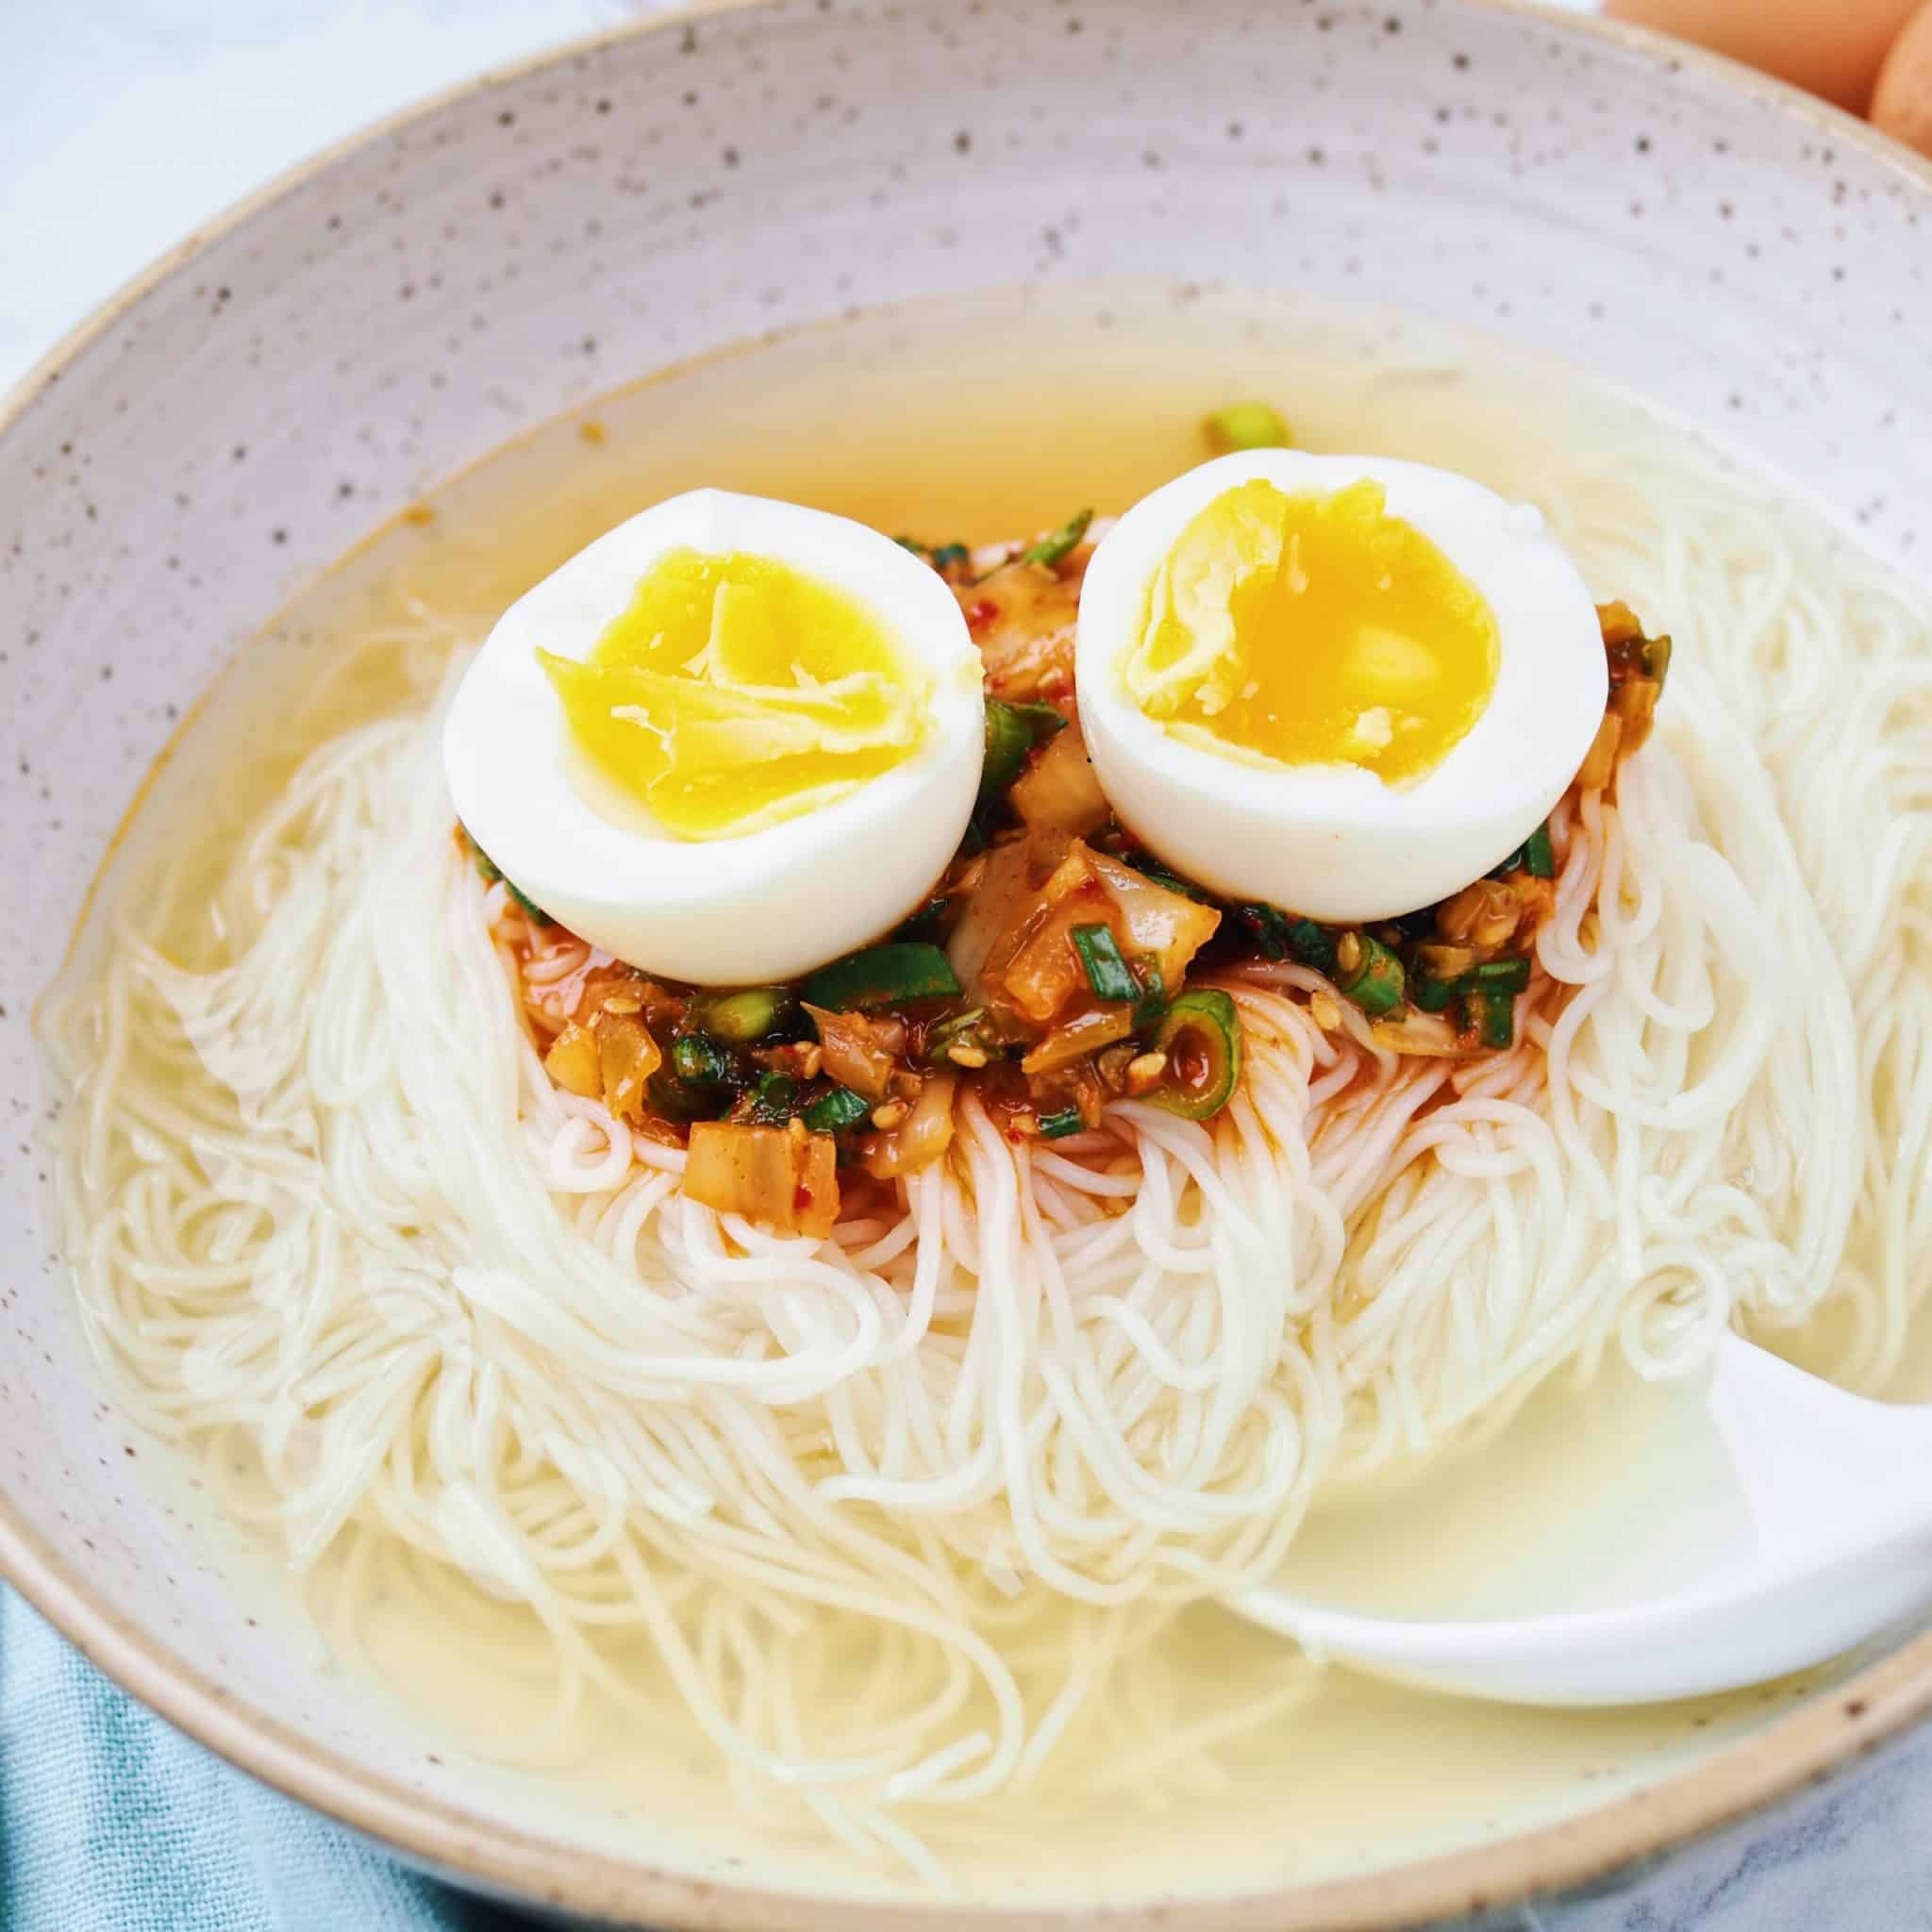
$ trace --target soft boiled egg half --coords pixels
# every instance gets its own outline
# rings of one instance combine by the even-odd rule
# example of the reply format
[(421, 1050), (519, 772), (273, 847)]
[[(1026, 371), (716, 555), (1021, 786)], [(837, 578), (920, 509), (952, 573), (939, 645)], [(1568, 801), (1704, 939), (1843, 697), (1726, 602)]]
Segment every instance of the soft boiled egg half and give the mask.
[(953, 591), (925, 563), (883, 535), (846, 519), (775, 501), (703, 489), (661, 503), (605, 534), (520, 599), (501, 618), (465, 675), (444, 724), (444, 767), (455, 808), (473, 839), (520, 891), (575, 932), (628, 963), (667, 977), (714, 986), (790, 980), (883, 934), (919, 904), (955, 854), (974, 803), (985, 744), (980, 660)]
[(1511, 504), (1461, 475), (1407, 461), (1268, 449), (1231, 454), (1192, 470), (1138, 503), (1100, 542), (1085, 577), (1078, 617), (1076, 679), (1082, 730), (1100, 782), (1122, 823), (1178, 872), (1220, 892), (1336, 923), (1390, 918), (1441, 900), (1502, 861), (1543, 819), (1577, 773), (1601, 723), (1608, 681), (1600, 628), (1586, 585), (1534, 508)]

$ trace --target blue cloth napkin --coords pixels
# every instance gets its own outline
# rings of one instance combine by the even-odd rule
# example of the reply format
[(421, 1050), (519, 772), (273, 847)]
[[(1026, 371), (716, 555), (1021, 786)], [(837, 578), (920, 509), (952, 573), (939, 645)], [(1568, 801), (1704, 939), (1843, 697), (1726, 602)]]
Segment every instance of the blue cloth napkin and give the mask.
[(530, 1922), (438, 1886), (225, 1765), (155, 1717), (95, 1672), (15, 1594), (0, 1588), (0, 1927), (6, 1932), (517, 1932)]

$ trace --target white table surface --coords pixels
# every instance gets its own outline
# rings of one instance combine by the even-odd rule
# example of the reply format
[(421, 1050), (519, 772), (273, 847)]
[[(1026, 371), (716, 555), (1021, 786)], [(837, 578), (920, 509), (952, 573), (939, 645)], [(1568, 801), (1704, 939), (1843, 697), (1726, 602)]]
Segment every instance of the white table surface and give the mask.
[[(0, 391), (117, 286), (200, 223), (269, 176), (368, 121), (496, 62), (619, 22), (652, 0), (0, 0)], [(1932, 1932), (1932, 1735), (1909, 1740), (1783, 1814), (1675, 1856), (1641, 1884), (1591, 1902), (1507, 1913), (1492, 1923), (1503, 1932)]]

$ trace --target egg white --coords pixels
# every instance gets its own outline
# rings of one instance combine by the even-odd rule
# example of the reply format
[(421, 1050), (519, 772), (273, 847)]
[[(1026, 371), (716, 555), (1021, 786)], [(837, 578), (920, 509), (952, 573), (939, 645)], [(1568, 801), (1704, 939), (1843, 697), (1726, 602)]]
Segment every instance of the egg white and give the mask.
[[(445, 721), (444, 772), (458, 816), (508, 878), (556, 920), (624, 960), (664, 976), (711, 986), (790, 980), (885, 933), (922, 901), (955, 853), (974, 803), (985, 744), (980, 659), (952, 591), (926, 564), (884, 535), (847, 519), (768, 499), (702, 489), (660, 503), (597, 539), (506, 610), (465, 675)], [(710, 555), (736, 550), (783, 561), (861, 600), (934, 684), (929, 733), (908, 758), (827, 807), (737, 838), (687, 841), (653, 824), (641, 802), (625, 799), (622, 813), (593, 808), (560, 700), (536, 657), (538, 647), (579, 660), (632, 600), (639, 581), (664, 552), (684, 545)]]
[[(1100, 542), (1085, 575), (1078, 618), (1075, 677), (1082, 728), (1100, 782), (1121, 821), (1175, 870), (1226, 896), (1261, 901), (1338, 924), (1391, 917), (1442, 899), (1499, 863), (1541, 822), (1574, 778), (1598, 729), (1607, 697), (1607, 670), (1593, 602), (1582, 577), (1532, 506), (1509, 503), (1465, 476), (1405, 460), (1272, 449), (1226, 455), (1190, 471), (1132, 507)], [(1482, 715), (1438, 766), (1420, 779), (1399, 787), (1355, 764), (1277, 765), (1217, 754), (1182, 741), (1140, 709), (1125, 691), (1123, 663), (1138, 638), (1151, 581), (1188, 523), (1217, 496), (1255, 477), (1291, 492), (1330, 492), (1366, 479), (1384, 487), (1387, 511), (1427, 536), (1486, 598), (1496, 620), (1500, 650), (1496, 684)]]

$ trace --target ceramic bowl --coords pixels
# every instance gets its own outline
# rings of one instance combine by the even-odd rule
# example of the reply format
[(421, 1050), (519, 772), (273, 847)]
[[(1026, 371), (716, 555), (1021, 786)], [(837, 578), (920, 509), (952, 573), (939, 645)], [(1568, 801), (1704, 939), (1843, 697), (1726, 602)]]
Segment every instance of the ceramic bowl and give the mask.
[[(1925, 452), (1932, 447), (1932, 172), (1849, 120), (1741, 71), (1635, 35), (1478, 0), (754, 0), (567, 48), (383, 124), (277, 183), (177, 249), (52, 354), (0, 412), (0, 844), (15, 908), (1, 941), (0, 1076), (16, 1141), (0, 1181), (11, 1261), (0, 1289), (0, 1565), (75, 1643), (148, 1704), (253, 1774), (418, 1859), (477, 1886), (630, 1924), (750, 1928), (1069, 1926), (1100, 1907), (1036, 1905), (1018, 1915), (879, 1896), (843, 1897), (548, 1809), (348, 1699), (217, 1579), (191, 1525), (96, 1391), (45, 1227), (31, 1013), (131, 795), (214, 671), (296, 586), (439, 477), (606, 386), (721, 345), (865, 304), (1129, 274), (1425, 309), (1591, 369), (1781, 469), (1824, 510), (1910, 572), (1932, 565)], [(1273, 1881), (1232, 1897), (1108, 1897), (1110, 1925), (1181, 1928), (1374, 1927), (1464, 1912), (1620, 1868), (1812, 1780), (1932, 1705), (1932, 1637), (1919, 1636), (1847, 1680), (1613, 1803), (1360, 1877)]]

